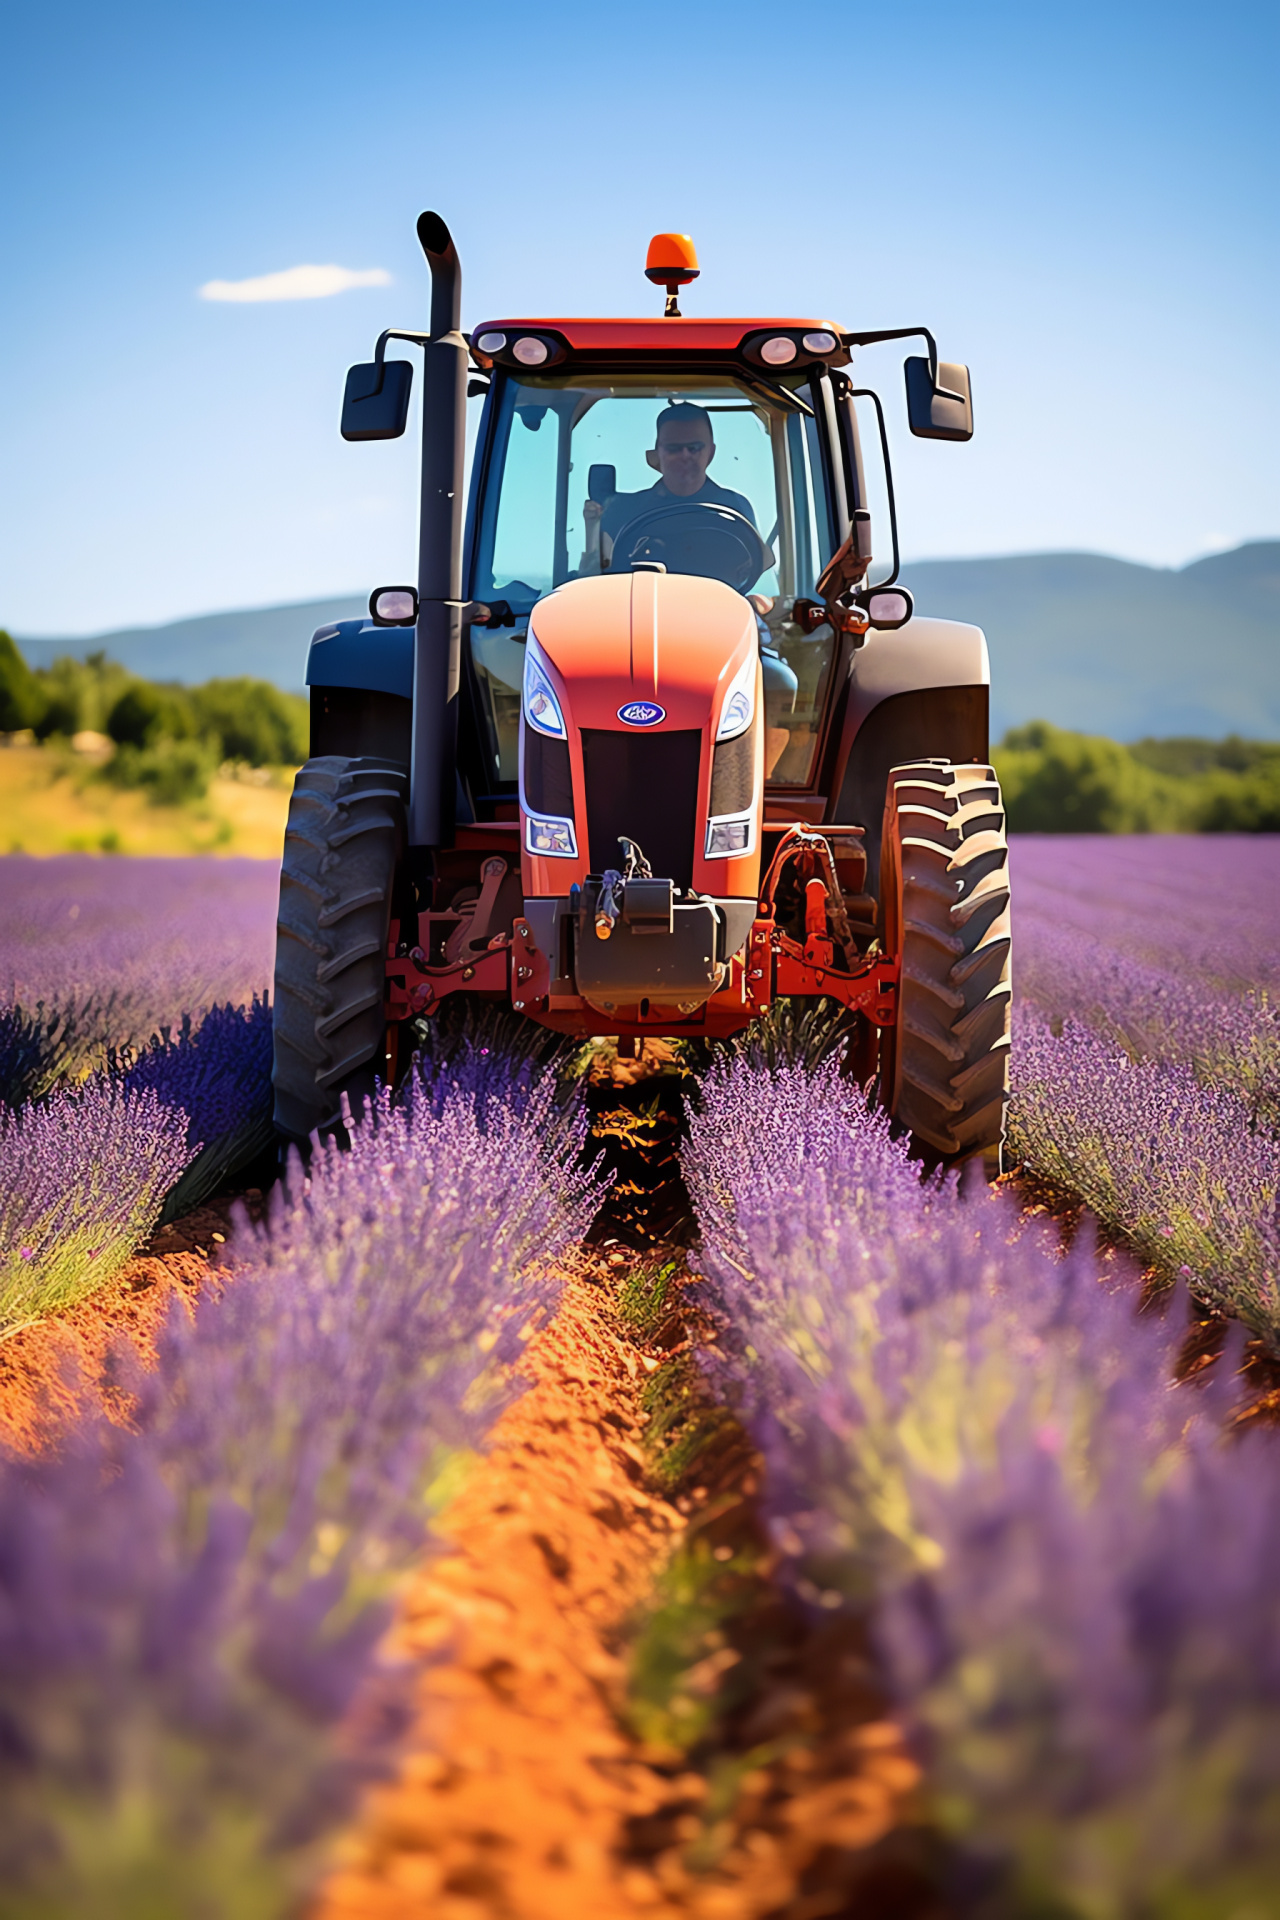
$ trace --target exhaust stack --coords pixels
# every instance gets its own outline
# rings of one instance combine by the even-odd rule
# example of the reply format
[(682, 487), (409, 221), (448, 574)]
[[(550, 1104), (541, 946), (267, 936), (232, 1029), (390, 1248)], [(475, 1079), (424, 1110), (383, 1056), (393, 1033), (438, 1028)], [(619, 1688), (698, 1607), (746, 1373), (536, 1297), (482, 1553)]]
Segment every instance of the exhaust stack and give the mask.
[(413, 847), (438, 847), (452, 840), (455, 811), (457, 712), (461, 642), (464, 437), (468, 348), (460, 333), (461, 267), (448, 227), (439, 214), (423, 212), (416, 229), (432, 275), (430, 339), (424, 343), (423, 423), (418, 586), (419, 610), (416, 628), (410, 788), (409, 839)]

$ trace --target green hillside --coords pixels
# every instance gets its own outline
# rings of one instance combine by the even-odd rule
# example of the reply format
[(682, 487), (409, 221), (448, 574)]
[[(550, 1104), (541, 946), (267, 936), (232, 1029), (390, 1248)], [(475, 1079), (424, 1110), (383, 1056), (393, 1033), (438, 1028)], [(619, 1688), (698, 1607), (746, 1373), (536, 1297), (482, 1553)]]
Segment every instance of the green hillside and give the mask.
[(1253, 543), (1173, 571), (1087, 554), (1054, 554), (915, 563), (903, 569), (920, 612), (975, 622), (985, 630), (992, 655), (992, 737), (1039, 716), (1049, 716), (1057, 726), (1132, 740), (1147, 735), (1220, 737), (1231, 733), (1280, 740), (1280, 541)]

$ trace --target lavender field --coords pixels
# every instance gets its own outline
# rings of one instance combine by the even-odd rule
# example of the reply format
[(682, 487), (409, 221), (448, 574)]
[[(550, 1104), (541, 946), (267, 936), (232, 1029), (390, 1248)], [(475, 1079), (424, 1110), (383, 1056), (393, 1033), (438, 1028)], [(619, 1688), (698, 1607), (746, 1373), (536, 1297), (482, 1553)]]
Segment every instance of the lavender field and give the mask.
[[(1017, 1196), (920, 1181), (902, 1146), (839, 1073), (721, 1062), (705, 1080), (684, 1162), (701, 1228), (707, 1306), (719, 1331), (703, 1362), (723, 1393), (741, 1407), (764, 1456), (771, 1535), (801, 1603), (866, 1619), (894, 1699), (928, 1762), (936, 1815), (958, 1846), (947, 1871), (957, 1911), (1203, 1920), (1280, 1914), (1280, 1458), (1271, 1429), (1236, 1433), (1246, 1337), (1266, 1356), (1280, 1355), (1280, 1042), (1274, 997), (1280, 954), (1280, 843), (1051, 838), (1016, 844), (1013, 1159), (1064, 1197), (1081, 1199), (1122, 1249), (1104, 1258), (1088, 1220), (1067, 1254), (1056, 1222), (1022, 1212)], [(1174, 1384), (1191, 1308), (1227, 1316), (1227, 1346), (1207, 1376)]]
[[(778, 1590), (791, 1616), (864, 1628), (884, 1700), (918, 1755), (937, 1912), (988, 1920), (1269, 1920), (1280, 1914), (1280, 1444), (1267, 1421), (1239, 1414), (1280, 1356), (1280, 841), (1028, 838), (1016, 844), (1012, 1178), (995, 1190), (921, 1174), (839, 1065), (766, 1067), (729, 1047), (689, 1082), (683, 1170), (696, 1215), (696, 1364), (715, 1401), (745, 1425), (765, 1464), (759, 1495)], [(365, 1783), (396, 1764), (413, 1676), (386, 1631), (444, 1502), (522, 1386), (518, 1359), (531, 1328), (557, 1314), (557, 1265), (582, 1240), (603, 1196), (580, 1095), (548, 1071), (466, 1044), (425, 1062), (354, 1129), (352, 1149), (293, 1163), (258, 1225), (238, 1214), (220, 1276), (167, 1315), (154, 1371), (120, 1356), (132, 1417), (86, 1412), (55, 1448), (0, 1456), (0, 1916), (287, 1915), (309, 1899)], [(0, 874), (0, 1358), (50, 1315), (91, 1311), (156, 1227), (229, 1186), (270, 1140), (270, 973), (276, 876), (251, 863), (4, 860)], [(1217, 1320), (1216, 1361), (1181, 1380), (1188, 1327)]]
[(10, 856), (0, 860), (0, 1006), (79, 1008), (89, 1044), (144, 1042), (155, 1030), (224, 1001), (241, 1002), (265, 991), (272, 976), (278, 871), (274, 863), (247, 859), (224, 860), (213, 873), (205, 859), (107, 859), (68, 854), (53, 860)]

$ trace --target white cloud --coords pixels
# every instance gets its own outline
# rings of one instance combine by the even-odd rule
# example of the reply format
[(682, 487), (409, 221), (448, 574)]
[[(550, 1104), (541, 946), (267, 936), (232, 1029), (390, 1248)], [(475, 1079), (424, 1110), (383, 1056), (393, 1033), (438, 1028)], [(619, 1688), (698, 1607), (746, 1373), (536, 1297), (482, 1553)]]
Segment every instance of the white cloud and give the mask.
[(383, 269), (354, 270), (331, 265), (301, 265), (282, 271), (237, 281), (211, 280), (199, 288), (199, 297), (205, 300), (220, 302), (273, 302), (325, 298), (356, 287), (383, 286), (391, 284), (391, 275)]

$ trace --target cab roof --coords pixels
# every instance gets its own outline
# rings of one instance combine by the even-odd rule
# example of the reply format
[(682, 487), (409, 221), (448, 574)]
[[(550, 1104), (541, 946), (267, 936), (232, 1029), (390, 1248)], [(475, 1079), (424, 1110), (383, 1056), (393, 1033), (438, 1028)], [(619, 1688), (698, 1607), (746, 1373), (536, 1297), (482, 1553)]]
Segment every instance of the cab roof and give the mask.
[(489, 359), (474, 346), (485, 333), (500, 332), (511, 335), (525, 332), (558, 335), (572, 351), (609, 354), (704, 353), (735, 353), (746, 338), (773, 330), (789, 332), (827, 331), (840, 341), (842, 330), (829, 320), (808, 318), (720, 318), (658, 317), (652, 316), (625, 318), (502, 318), (476, 325), (469, 336), (474, 357), (487, 364)]

